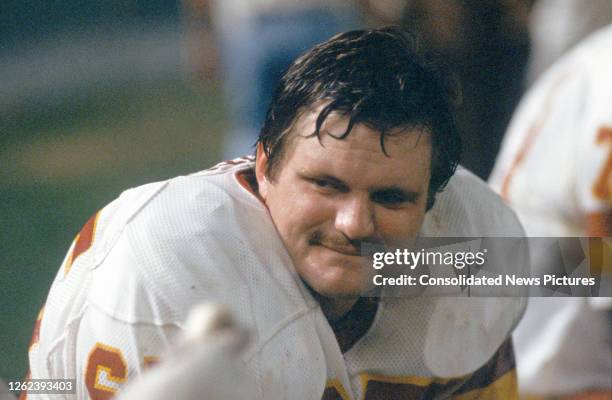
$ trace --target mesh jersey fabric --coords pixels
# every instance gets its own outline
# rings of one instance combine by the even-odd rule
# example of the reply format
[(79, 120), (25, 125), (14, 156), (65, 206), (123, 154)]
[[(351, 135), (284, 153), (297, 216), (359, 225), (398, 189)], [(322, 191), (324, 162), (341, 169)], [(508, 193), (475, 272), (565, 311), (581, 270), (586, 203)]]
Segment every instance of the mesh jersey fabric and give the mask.
[[(148, 359), (159, 357), (182, 328), (190, 308), (202, 302), (211, 301), (227, 305), (239, 323), (250, 328), (252, 341), (242, 357), (246, 367), (257, 383), (257, 399), (320, 399), (328, 382), (338, 382), (353, 398), (360, 398), (363, 389), (361, 380), (364, 372), (392, 376), (454, 377), (470, 374), (489, 360), (508, 336), (522, 314), (524, 300), (511, 298), (490, 299), (420, 298), (382, 299), (374, 322), (367, 333), (345, 355), (341, 352), (332, 330), (321, 310), (297, 275), (264, 205), (238, 181), (238, 173), (254, 166), (252, 160), (244, 158), (220, 165), (205, 171), (129, 190), (98, 213), (90, 246), (75, 257), (76, 240), (53, 284), (41, 319), (39, 339), (30, 352), (31, 377), (76, 377), (78, 397), (86, 397), (95, 385), (114, 390), (146, 368)], [(523, 231), (513, 212), (477, 178), (466, 170), (459, 169), (426, 217), (421, 234), (432, 236), (521, 236)], [(96, 356), (108, 353), (127, 369), (91, 375), (91, 369), (100, 370)]]

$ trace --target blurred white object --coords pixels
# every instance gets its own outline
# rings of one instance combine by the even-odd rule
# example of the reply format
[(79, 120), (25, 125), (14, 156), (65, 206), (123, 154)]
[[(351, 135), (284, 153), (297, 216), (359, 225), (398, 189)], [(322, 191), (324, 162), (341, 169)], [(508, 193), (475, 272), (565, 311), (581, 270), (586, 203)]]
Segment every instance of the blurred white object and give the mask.
[(530, 393), (546, 395), (555, 394), (570, 394), (582, 390), (611, 387), (611, 365), (609, 335), (610, 321), (606, 320), (606, 312), (593, 308), (586, 298), (535, 298), (530, 302), (524, 317), (513, 336), (516, 352), (520, 388)]
[(118, 400), (138, 400), (142, 399), (157, 400), (165, 400), (174, 398), (184, 400), (198, 400), (204, 398), (208, 400), (239, 400), (255, 398), (256, 394), (254, 383), (246, 373), (244, 365), (240, 357), (247, 341), (247, 335), (245, 330), (237, 326), (229, 311), (224, 307), (207, 303), (196, 307), (191, 311), (182, 339), (175, 347), (171, 347), (165, 357), (149, 371), (137, 378), (120, 393)]
[(190, 313), (189, 317), (185, 326), (184, 337), (186, 341), (195, 343), (204, 340), (213, 335), (232, 333), (236, 334), (239, 333), (235, 322), (229, 310), (224, 306), (207, 303), (195, 307)]
[[(612, 196), (609, 163), (612, 146), (612, 76), (609, 69), (612, 64), (612, 24), (588, 38), (552, 66), (536, 83), (521, 102), (506, 134), (490, 183), (516, 211), (530, 237), (612, 237)], [(612, 376), (610, 298), (532, 298), (523, 319), (514, 333), (519, 389), (524, 393), (538, 395), (560, 395), (595, 389), (612, 390)], [(533, 263), (539, 268), (534, 274), (542, 274), (547, 266), (543, 263)], [(544, 249), (534, 248), (532, 254), (543, 254)], [(594, 2), (577, 2), (581, 7)]]

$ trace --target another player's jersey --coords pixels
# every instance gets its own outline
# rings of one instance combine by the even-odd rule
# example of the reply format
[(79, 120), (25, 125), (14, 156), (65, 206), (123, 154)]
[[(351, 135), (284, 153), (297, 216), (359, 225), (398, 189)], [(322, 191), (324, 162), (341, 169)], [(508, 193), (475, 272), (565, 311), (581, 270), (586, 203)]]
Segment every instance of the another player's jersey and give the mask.
[(495, 168), (490, 179), (492, 186), (511, 204), (523, 221), (528, 234), (535, 236), (611, 236), (612, 228), (612, 76), (610, 70), (612, 63), (612, 25), (590, 37), (550, 69), (527, 94), (517, 110), (507, 133)]
[[(593, 35), (565, 56), (540, 78), (521, 103), (509, 127), (497, 163), (490, 180), (492, 185), (516, 211), (529, 235), (546, 237), (565, 236), (612, 236), (612, 73), (612, 25)], [(514, 335), (521, 391), (528, 394), (547, 395), (573, 394), (583, 390), (612, 388), (612, 361), (610, 357), (610, 299), (599, 298), (599, 303), (608, 303), (607, 310), (598, 309), (586, 298), (532, 298), (525, 314)], [(559, 269), (559, 265), (548, 265), (558, 260), (546, 254), (549, 249), (531, 248), (535, 265), (544, 271), (550, 267)], [(610, 266), (604, 263), (608, 258), (603, 256), (603, 273), (610, 273)]]
[[(242, 360), (257, 384), (256, 399), (359, 399), (392, 398), (390, 394), (416, 396), (435, 393), (459, 393), (468, 398), (508, 398), (514, 390), (513, 358), (507, 337), (523, 311), (523, 300), (512, 298), (382, 298), (369, 332), (343, 354), (334, 333), (319, 306), (299, 278), (266, 209), (247, 181), (254, 165), (251, 159), (238, 159), (202, 172), (129, 190), (92, 217), (75, 240), (53, 283), (45, 308), (41, 312), (30, 351), (31, 378), (63, 377), (76, 378), (78, 398), (107, 399), (131, 378), (153, 364), (180, 330), (192, 306), (209, 300), (226, 305), (241, 325), (250, 328), (251, 340)], [(421, 233), (436, 236), (519, 236), (523, 232), (514, 214), (475, 176), (460, 168), (427, 216)]]

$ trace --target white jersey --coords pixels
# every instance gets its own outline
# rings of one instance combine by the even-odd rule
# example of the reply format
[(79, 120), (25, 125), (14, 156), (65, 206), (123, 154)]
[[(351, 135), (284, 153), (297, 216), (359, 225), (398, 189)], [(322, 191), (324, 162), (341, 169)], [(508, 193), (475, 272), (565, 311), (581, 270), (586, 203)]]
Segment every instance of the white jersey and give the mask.
[[(381, 298), (372, 327), (348, 351), (342, 352), (334, 333), (317, 303), (294, 271), (290, 258), (276, 231), (267, 210), (244, 179), (253, 169), (252, 159), (236, 159), (206, 171), (128, 190), (94, 216), (77, 237), (56, 277), (38, 323), (30, 353), (31, 378), (76, 377), (78, 398), (106, 399), (157, 359), (183, 327), (189, 310), (197, 304), (210, 301), (227, 306), (240, 325), (250, 328), (251, 341), (243, 356), (244, 365), (256, 383), (258, 399), (373, 399), (385, 393), (461, 393), (470, 398), (508, 398), (514, 390), (513, 355), (507, 338), (523, 312), (524, 300), (515, 298)], [(460, 168), (428, 214), (421, 233), (434, 236), (520, 236), (523, 232), (513, 212), (475, 176)]]
[[(491, 185), (512, 205), (530, 236), (612, 236), (612, 73), (612, 25), (590, 37), (555, 64), (542, 77), (527, 94), (517, 110), (505, 138), (496, 166), (490, 179)], [(522, 391), (533, 394), (558, 395), (596, 388), (612, 388), (612, 360), (610, 356), (610, 334), (609, 299), (598, 299), (600, 304), (608, 302), (608, 311), (599, 309), (583, 298), (535, 298), (530, 300), (525, 317), (514, 334), (520, 387)], [(604, 273), (610, 273), (611, 264), (606, 266), (604, 261)]]
[(491, 184), (516, 210), (530, 236), (611, 236), (604, 228), (611, 225), (612, 195), (612, 75), (610, 69), (612, 58), (612, 25), (592, 36), (553, 66), (528, 93), (519, 106), (506, 134), (496, 165), (490, 179)]

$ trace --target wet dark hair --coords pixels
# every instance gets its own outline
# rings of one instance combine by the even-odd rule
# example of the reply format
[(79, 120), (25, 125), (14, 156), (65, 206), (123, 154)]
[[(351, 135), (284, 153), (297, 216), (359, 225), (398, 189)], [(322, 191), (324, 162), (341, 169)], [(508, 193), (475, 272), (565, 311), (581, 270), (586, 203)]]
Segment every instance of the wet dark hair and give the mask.
[(398, 27), (387, 27), (379, 29), (351, 31), (339, 34), (313, 48), (294, 61), (282, 78), (274, 95), (258, 140), (268, 158), (266, 173), (273, 180), (282, 160), (293, 125), (302, 114), (316, 103), (323, 101), (328, 102), (318, 115), (315, 131), (301, 134), (320, 136), (320, 129), (324, 121), (333, 111), (349, 118), (347, 130), (335, 138), (343, 139), (349, 135), (353, 126), (362, 123), (380, 132), (380, 144), (384, 153), (384, 137), (397, 128), (414, 128), (431, 134), (432, 152), (431, 175), (427, 209), (432, 207), (437, 193), (443, 189), (456, 170), (460, 154), (461, 143), (454, 119), (453, 100), (451, 88), (435, 66), (424, 58), (424, 54), (419, 51), (415, 37), (405, 29)]

